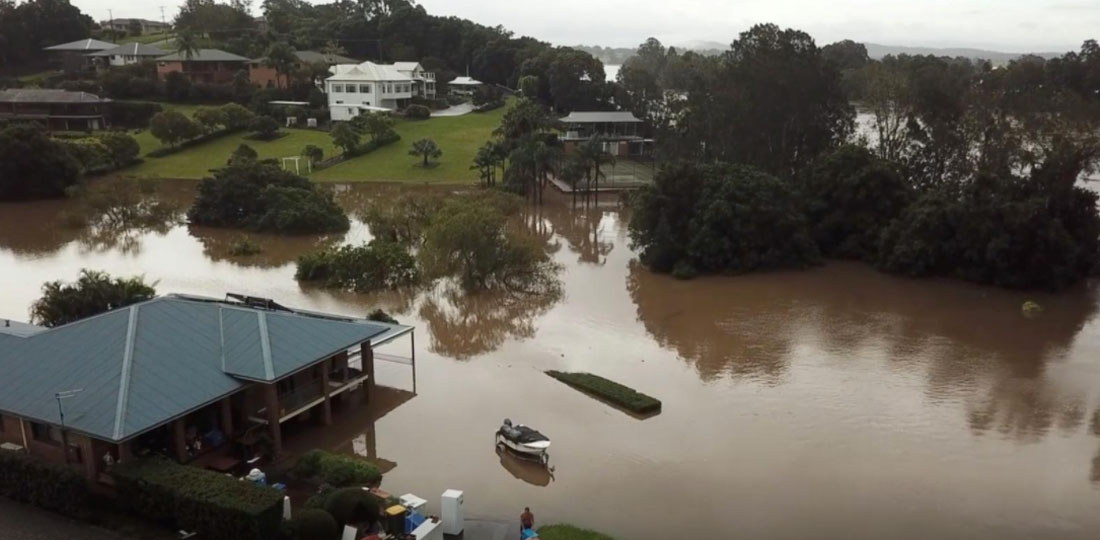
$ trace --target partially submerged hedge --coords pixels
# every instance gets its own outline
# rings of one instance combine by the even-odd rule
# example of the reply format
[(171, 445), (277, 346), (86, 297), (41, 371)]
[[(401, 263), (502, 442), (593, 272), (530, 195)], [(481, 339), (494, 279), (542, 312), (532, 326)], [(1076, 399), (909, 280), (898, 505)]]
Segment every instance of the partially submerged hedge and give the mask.
[(374, 486), (381, 482), (382, 475), (378, 468), (371, 463), (349, 456), (327, 452), (319, 449), (315, 449), (301, 456), (295, 466), (293, 472), (300, 476), (308, 478), (315, 478), (324, 483), (335, 487), (358, 486)]
[(0, 495), (48, 510), (75, 517), (81, 517), (88, 512), (89, 494), (87, 482), (81, 474), (72, 468), (49, 463), (40, 462), (21, 452), (4, 451), (0, 449)]
[(634, 413), (641, 414), (647, 414), (659, 411), (661, 407), (661, 401), (618, 383), (593, 374), (580, 372), (573, 373), (550, 370), (545, 372), (552, 377), (581, 390), (585, 391)]
[(283, 492), (273, 488), (243, 481), (221, 474), (175, 463), (167, 459), (158, 457), (116, 465), (111, 472), (117, 484), (119, 500), (144, 517), (163, 522), (172, 523), (174, 527), (198, 532), (203, 539), (264, 540), (278, 537), (282, 522)]

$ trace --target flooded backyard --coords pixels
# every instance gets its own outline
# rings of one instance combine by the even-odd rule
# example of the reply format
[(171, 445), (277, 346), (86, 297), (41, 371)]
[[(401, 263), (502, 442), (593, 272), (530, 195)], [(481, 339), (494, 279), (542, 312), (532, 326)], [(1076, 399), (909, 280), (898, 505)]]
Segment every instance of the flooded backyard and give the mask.
[[(242, 234), (165, 222), (135, 229), (75, 228), (66, 224), (72, 201), (0, 205), (0, 318), (25, 320), (44, 280), (74, 279), (82, 267), (122, 275), (144, 274), (163, 293), (178, 292), (220, 297), (229, 292), (265, 297), (293, 307), (362, 316), (378, 307), (416, 328), (417, 392), (385, 391), (368, 408), (338, 412), (336, 426), (290, 442), (292, 452), (316, 445), (369, 457), (389, 468), (382, 487), (398, 494), (412, 492), (433, 501), (447, 488), (465, 489), (467, 516), (512, 521), (530, 505), (539, 523), (566, 521), (628, 539), (691, 538), (1096, 538), (1100, 526), (1100, 281), (1055, 295), (1012, 292), (949, 281), (901, 279), (852, 263), (831, 263), (814, 270), (680, 281), (650, 273), (635, 262), (620, 209), (609, 199), (598, 209), (572, 211), (563, 198), (524, 218), (525, 226), (547, 238), (555, 260), (563, 266), (561, 298), (470, 295), (450, 288), (362, 296), (301, 286), (293, 279), (295, 257), (319, 246), (369, 241), (369, 228), (356, 218), (346, 236), (286, 238), (249, 235), (265, 252), (251, 257), (231, 257), (230, 246)], [(588, 371), (611, 378), (663, 400), (662, 413), (639, 420), (543, 375), (546, 370)], [(532, 425), (552, 438), (553, 473), (494, 453), (493, 434), (504, 417)], [(353, 214), (399, 188), (341, 185), (338, 200)], [(378, 383), (412, 391), (408, 366), (380, 362)], [(162, 184), (159, 196), (184, 208), (194, 194), (192, 183)], [(1020, 306), (1029, 299), (1043, 305), (1040, 316), (1024, 317)]]

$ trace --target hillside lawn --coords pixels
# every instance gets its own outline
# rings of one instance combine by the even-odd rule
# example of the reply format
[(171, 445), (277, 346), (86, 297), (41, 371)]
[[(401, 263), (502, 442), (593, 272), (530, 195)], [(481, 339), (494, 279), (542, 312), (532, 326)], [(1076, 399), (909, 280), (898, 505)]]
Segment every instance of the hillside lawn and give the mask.
[[(323, 182), (348, 182), (371, 181), (417, 183), (476, 183), (480, 180), (477, 171), (469, 169), (479, 147), (492, 138), (492, 131), (498, 126), (507, 106), (485, 113), (473, 113), (451, 117), (435, 117), (425, 120), (400, 120), (395, 127), (402, 140), (369, 153), (315, 173), (311, 178)], [(443, 153), (434, 166), (429, 168), (420, 167), (421, 159), (407, 154), (414, 141), (427, 137), (435, 141)]]
[[(302, 173), (319, 182), (351, 182), (370, 181), (443, 184), (468, 184), (479, 182), (477, 171), (469, 169), (478, 148), (490, 139), (507, 107), (502, 107), (487, 113), (474, 113), (452, 117), (436, 117), (425, 120), (398, 120), (395, 129), (401, 137), (399, 141), (372, 152), (310, 175), (303, 169)], [(148, 153), (164, 146), (146, 129), (131, 132), (141, 147), (140, 156), (144, 162), (123, 170), (121, 174), (143, 177), (186, 179), (198, 179), (209, 175), (211, 170), (223, 166), (232, 152), (243, 142), (256, 150), (261, 159), (297, 156), (308, 143), (321, 147), (326, 158), (339, 154), (327, 132), (301, 129), (282, 129), (288, 135), (269, 142), (247, 140), (248, 132), (227, 135), (161, 158), (147, 157)], [(432, 138), (444, 152), (433, 168), (422, 168), (420, 159), (407, 154), (413, 142), (422, 138)], [(160, 103), (165, 110), (174, 110), (190, 116), (200, 105)]]
[[(328, 133), (315, 130), (295, 129), (282, 129), (287, 135), (268, 142), (247, 139), (249, 132), (241, 132), (223, 136), (164, 157), (147, 157), (147, 152), (163, 147), (146, 129), (133, 135), (141, 147), (142, 163), (122, 170), (121, 174), (143, 177), (182, 179), (199, 179), (210, 175), (211, 170), (224, 166), (232, 153), (241, 143), (246, 144), (256, 151), (260, 159), (298, 156), (306, 145), (311, 144), (321, 147), (326, 157), (336, 155), (337, 150), (333, 147)], [(300, 164), (304, 175), (306, 165), (304, 159)]]

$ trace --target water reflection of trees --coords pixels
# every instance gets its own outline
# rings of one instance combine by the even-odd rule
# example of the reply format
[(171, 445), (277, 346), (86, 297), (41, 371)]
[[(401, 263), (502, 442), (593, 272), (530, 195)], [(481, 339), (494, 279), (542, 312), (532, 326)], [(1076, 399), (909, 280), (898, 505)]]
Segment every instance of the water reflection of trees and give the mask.
[[(292, 236), (248, 233), (238, 230), (190, 225), (188, 229), (190, 235), (202, 243), (204, 255), (214, 261), (225, 261), (242, 267), (273, 268), (295, 262), (298, 256), (304, 253), (328, 248), (338, 243), (343, 238), (343, 234), (333, 235), (306, 235)], [(259, 253), (248, 255), (236, 255), (232, 254), (234, 245), (245, 239), (259, 247)]]
[(140, 248), (140, 237), (151, 233), (164, 234), (181, 223), (187, 200), (193, 195), (193, 185), (171, 186), (163, 183), (122, 178), (95, 180), (73, 198), (3, 205), (0, 214), (0, 246), (7, 247), (18, 253), (43, 254), (55, 252), (71, 242), (77, 241), (82, 249), (93, 251), (118, 250), (124, 253), (136, 253)]
[[(565, 239), (570, 250), (578, 255), (578, 261), (582, 263), (601, 265), (605, 264), (608, 256), (614, 247), (614, 243), (602, 238), (604, 230), (603, 224), (604, 210), (597, 207), (572, 209), (560, 205), (546, 208), (545, 217), (553, 226), (553, 232)], [(538, 207), (538, 211), (542, 211), (544, 207)]]
[[(1062, 360), (1085, 323), (1096, 313), (1100, 290), (1096, 282), (1059, 295), (1011, 292), (953, 282), (906, 280), (880, 274), (858, 264), (836, 263), (812, 271), (710, 278), (685, 283), (652, 273), (635, 263), (629, 270), (628, 289), (637, 308), (638, 318), (660, 344), (674, 349), (706, 379), (732, 375), (778, 376), (784, 373), (796, 344), (810, 344), (842, 362), (847, 358), (880, 357), (897, 367), (922, 371), (927, 381), (926, 395), (935, 401), (963, 397), (971, 429), (977, 434), (993, 430), (1020, 440), (1036, 440), (1054, 428), (1070, 431), (1080, 428), (1086, 416), (1084, 397), (1049, 381), (1045, 374), (1048, 363)], [(1046, 308), (1042, 315), (1029, 320), (1019, 310), (1026, 299), (1035, 299)]]
[(434, 289), (426, 295), (419, 309), (419, 315), (428, 325), (431, 351), (457, 359), (465, 359), (492, 351), (501, 346), (505, 340), (531, 338), (535, 332), (534, 319), (544, 313), (562, 297), (561, 288), (557, 287), (535, 293), (494, 290), (468, 292), (453, 283), (444, 283)]

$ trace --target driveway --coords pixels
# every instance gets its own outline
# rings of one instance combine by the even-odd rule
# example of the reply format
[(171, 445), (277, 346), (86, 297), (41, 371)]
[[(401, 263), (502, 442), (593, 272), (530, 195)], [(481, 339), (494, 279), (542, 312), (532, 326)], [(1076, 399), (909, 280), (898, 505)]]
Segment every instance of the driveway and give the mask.
[(116, 535), (64, 517), (0, 497), (0, 540), (121, 540)]
[(461, 104), (444, 109), (432, 112), (431, 116), (436, 117), (459, 116), (467, 114), (473, 111), (474, 107), (469, 101)]

